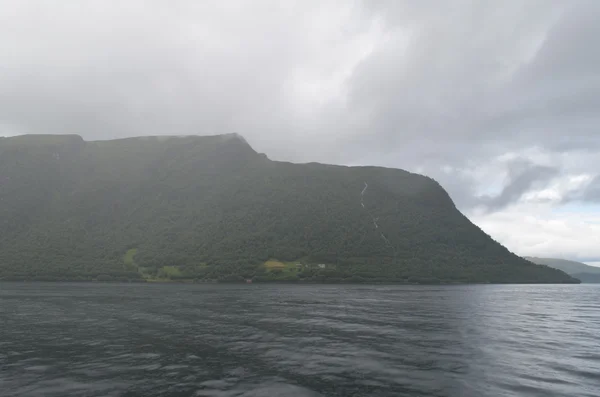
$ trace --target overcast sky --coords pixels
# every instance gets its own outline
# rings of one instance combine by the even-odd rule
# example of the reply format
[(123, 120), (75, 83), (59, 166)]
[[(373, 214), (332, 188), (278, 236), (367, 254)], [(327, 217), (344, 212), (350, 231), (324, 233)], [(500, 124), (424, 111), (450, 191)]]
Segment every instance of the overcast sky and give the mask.
[(89, 140), (143, 135), (241, 133), (256, 150), (267, 153), (271, 159), (396, 167), (424, 173), (437, 179), (450, 193), (458, 207), (489, 234), (518, 254), (557, 257), (600, 263), (600, 44), (600, 1), (592, 0), (472, 0), (258, 1), (130, 0), (64, 1), (0, 0), (0, 136), (28, 133), (76, 133)]

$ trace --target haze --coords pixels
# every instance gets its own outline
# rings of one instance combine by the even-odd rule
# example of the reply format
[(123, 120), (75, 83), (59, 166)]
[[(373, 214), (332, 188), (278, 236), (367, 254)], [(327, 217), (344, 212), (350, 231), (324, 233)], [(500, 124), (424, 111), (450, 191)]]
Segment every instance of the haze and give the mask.
[(134, 136), (239, 133), (256, 149), (274, 159), (354, 165), (368, 164), (407, 169), (434, 177), (448, 190), (458, 207), (489, 234), (520, 255), (561, 257), (591, 263), (600, 261), (600, 51), (594, 43), (600, 35), (600, 2), (592, 0), (488, 1), (201, 1), (59, 1), (0, 0), (0, 135), (76, 133), (89, 140)]

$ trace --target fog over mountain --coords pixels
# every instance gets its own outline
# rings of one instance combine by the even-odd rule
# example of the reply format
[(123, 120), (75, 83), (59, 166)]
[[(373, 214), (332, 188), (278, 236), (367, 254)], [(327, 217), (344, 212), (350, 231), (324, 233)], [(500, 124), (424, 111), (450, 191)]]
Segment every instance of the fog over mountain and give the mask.
[(589, 0), (545, 0), (489, 2), (455, 1), (369, 1), (237, 2), (176, 0), (171, 2), (107, 1), (52, 2), (29, 0), (0, 0), (0, 137), (24, 134), (78, 134), (88, 141), (147, 135), (207, 135), (237, 132), (244, 136), (254, 149), (276, 160), (394, 167), (422, 173), (435, 179), (446, 189), (460, 210), (492, 237), (520, 255), (567, 258), (585, 262), (600, 262), (600, 112), (600, 52), (592, 45), (600, 34), (600, 2)]

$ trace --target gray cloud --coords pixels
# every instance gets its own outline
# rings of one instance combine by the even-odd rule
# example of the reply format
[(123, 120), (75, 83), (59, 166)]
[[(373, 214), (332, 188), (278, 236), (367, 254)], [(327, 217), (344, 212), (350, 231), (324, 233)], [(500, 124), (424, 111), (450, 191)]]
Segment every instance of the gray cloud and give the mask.
[(600, 53), (592, 44), (600, 34), (600, 2), (545, 0), (489, 2), (455, 1), (313, 1), (286, 3), (270, 1), (236, 2), (178, 0), (171, 2), (139, 1), (65, 2), (60, 6), (39, 0), (0, 0), (0, 135), (22, 133), (77, 133), (88, 139), (103, 139), (136, 135), (242, 133), (255, 148), (276, 159), (357, 164), (376, 164), (422, 170), (440, 180), (463, 209), (483, 204), (495, 211), (517, 200), (530, 189), (548, 183), (560, 170), (526, 161), (508, 166), (509, 180), (498, 196), (477, 198), (478, 181), (456, 172), (441, 172), (445, 165), (459, 171), (483, 165), (496, 156), (534, 146), (553, 154), (579, 150), (600, 152)]
[(596, 176), (594, 179), (583, 193), (583, 200), (593, 202), (600, 202), (600, 176)]
[(372, 56), (357, 74), (357, 107), (369, 106), (376, 97), (376, 130), (382, 135), (381, 146), (395, 150), (405, 136), (419, 136), (423, 146), (430, 147), (425, 154), (440, 152), (464, 156), (464, 151), (452, 151), (452, 146), (462, 143), (478, 149), (484, 147), (484, 154), (530, 145), (542, 146), (552, 150), (598, 146), (597, 127), (600, 121), (596, 110), (600, 104), (600, 55), (588, 45), (600, 32), (595, 18), (600, 15), (598, 2), (544, 2), (527, 2), (526, 10), (518, 3), (504, 2), (496, 8), (482, 1), (473, 6), (453, 7), (448, 12), (432, 7), (423, 19), (431, 22), (430, 26), (415, 28), (414, 38), (406, 51), (395, 48), (395, 58), (384, 52), (380, 58)]
[(596, 175), (585, 188), (579, 191), (573, 192), (565, 197), (564, 196), (563, 203), (575, 202), (594, 203), (600, 203), (600, 175)]
[(507, 162), (501, 166), (506, 169), (505, 175), (493, 184), (494, 193), (482, 193), (477, 190), (479, 181), (471, 179), (459, 169), (454, 169), (449, 172), (441, 172), (432, 170), (425, 173), (436, 175), (434, 176), (450, 194), (457, 207), (465, 209), (476, 209), (485, 213), (490, 213), (500, 211), (511, 205), (518, 203), (530, 190), (541, 189), (561, 175), (560, 168), (534, 163), (525, 158), (517, 158)]
[(533, 187), (538, 187), (543, 185), (559, 174), (559, 170), (555, 168), (551, 167), (533, 164), (530, 162), (522, 160), (513, 161), (509, 166), (509, 178), (508, 182), (499, 194), (495, 196), (486, 195), (479, 198), (477, 205), (483, 205), (487, 211), (497, 211), (517, 201)]

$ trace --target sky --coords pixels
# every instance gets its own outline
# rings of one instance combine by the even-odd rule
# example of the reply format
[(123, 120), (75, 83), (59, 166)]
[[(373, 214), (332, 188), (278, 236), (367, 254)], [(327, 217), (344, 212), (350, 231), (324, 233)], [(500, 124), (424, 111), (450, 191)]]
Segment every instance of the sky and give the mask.
[(132, 136), (240, 133), (257, 150), (276, 160), (395, 167), (433, 176), (449, 192), (457, 207), (482, 229), (517, 254), (572, 259), (600, 265), (600, 48), (595, 43), (600, 35), (600, 1), (592, 0), (436, 0), (300, 0), (296, 1), (92, 0), (69, 1), (0, 0), (0, 135), (76, 133), (90, 141)]

